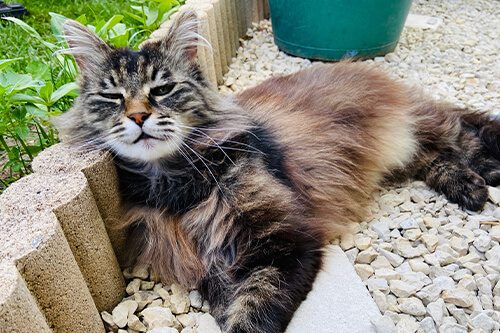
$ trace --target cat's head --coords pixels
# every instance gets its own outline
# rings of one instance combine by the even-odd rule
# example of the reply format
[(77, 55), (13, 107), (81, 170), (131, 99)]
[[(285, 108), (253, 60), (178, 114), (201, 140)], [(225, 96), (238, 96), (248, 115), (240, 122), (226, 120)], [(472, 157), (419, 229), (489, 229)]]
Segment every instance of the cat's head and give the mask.
[(196, 62), (197, 48), (200, 42), (200, 37), (197, 33), (198, 23), (193, 12), (183, 12), (173, 21), (169, 30), (161, 40), (149, 42), (143, 45), (139, 51), (112, 48), (81, 24), (70, 20), (65, 23), (64, 30), (69, 47), (68, 52), (74, 56), (79, 68), (80, 95), (75, 101), (73, 107), (55, 122), (64, 139), (75, 144), (107, 149), (124, 158), (144, 162), (153, 161), (169, 156), (178, 150), (186, 135), (194, 128), (211, 122), (213, 115), (210, 105), (216, 96), (203, 76)]

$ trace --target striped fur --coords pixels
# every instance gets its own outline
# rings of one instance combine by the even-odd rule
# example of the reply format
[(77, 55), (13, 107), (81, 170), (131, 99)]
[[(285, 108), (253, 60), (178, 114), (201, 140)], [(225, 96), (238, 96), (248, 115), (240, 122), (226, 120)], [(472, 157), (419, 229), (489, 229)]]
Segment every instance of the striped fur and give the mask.
[[(310, 290), (317, 273), (321, 269), (322, 247), (332, 237), (344, 232), (346, 223), (362, 220), (371, 193), (383, 183), (415, 177), (422, 180), (465, 208), (480, 209), (486, 201), (486, 185), (498, 185), (500, 181), (499, 152), (500, 121), (479, 113), (462, 110), (434, 101), (415, 89), (393, 80), (373, 66), (357, 63), (318, 65), (291, 75), (276, 77), (232, 97), (221, 97), (209, 87), (194, 60), (197, 41), (193, 14), (179, 15), (164, 40), (147, 43), (139, 52), (111, 49), (77, 23), (68, 23), (67, 35), (82, 72), (80, 79), (81, 93), (73, 108), (58, 121), (62, 136), (76, 145), (111, 151), (115, 156), (124, 208), (128, 213), (121, 226), (128, 229), (131, 264), (150, 265), (164, 282), (180, 282), (186, 286), (200, 288), (224, 333), (283, 333), (294, 312)], [(89, 57), (88, 49), (99, 53), (96, 57)]]

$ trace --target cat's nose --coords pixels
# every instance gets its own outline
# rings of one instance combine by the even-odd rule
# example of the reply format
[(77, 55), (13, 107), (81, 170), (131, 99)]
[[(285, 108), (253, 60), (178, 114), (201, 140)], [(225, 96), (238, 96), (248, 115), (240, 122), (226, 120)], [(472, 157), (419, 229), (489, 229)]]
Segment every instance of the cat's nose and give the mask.
[(150, 114), (151, 113), (140, 112), (139, 113), (135, 113), (128, 115), (128, 118), (135, 122), (135, 123), (141, 127), (148, 118), (149, 118)]

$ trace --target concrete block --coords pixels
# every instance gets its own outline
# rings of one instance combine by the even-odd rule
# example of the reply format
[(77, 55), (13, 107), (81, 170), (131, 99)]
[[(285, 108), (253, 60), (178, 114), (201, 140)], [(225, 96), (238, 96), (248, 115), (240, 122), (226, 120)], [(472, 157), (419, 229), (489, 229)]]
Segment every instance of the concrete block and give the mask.
[(223, 32), (224, 28), (222, 20), (223, 20), (221, 5), (220, 0), (212, 0), (211, 2), (214, 8), (215, 19), (218, 44), (218, 52), (217, 59), (221, 66), (221, 72), (224, 73), (229, 65), (226, 54), (225, 54), (227, 49), (226, 46), (226, 42), (224, 38), (224, 34)]
[[(7, 213), (11, 212), (26, 211), (25, 218), (32, 219), (32, 213), (41, 212), (52, 212), (57, 218), (57, 222), (61, 227), (72, 253), (71, 257), (77, 263), (98, 310), (111, 310), (124, 297), (125, 282), (95, 201), (85, 176), (80, 172), (64, 173), (53, 175), (36, 173), (25, 177), (11, 186), (5, 193), (0, 200)], [(6, 232), (16, 232), (19, 226), (13, 225)]]
[(216, 12), (220, 10), (219, 6), (213, 3), (215, 1), (209, 0), (189, 0), (185, 3), (193, 10), (200, 11), (206, 14), (208, 27), (207, 35), (201, 35), (207, 40), (211, 46), (210, 50), (205, 49), (205, 56), (210, 57), (209, 61), (211, 66), (213, 61), (216, 80), (214, 83), (219, 84), (223, 83), (223, 71), (227, 65), (221, 62), (221, 49), (224, 49), (223, 38), (220, 38), (218, 33), (217, 26), (218, 19)]
[(249, 7), (250, 13), (249, 12), (251, 19), (248, 27), (251, 27), (253, 22), (259, 22), (260, 20), (259, 4), (260, 0), (251, 0), (249, 1), (250, 9)]
[(257, 0), (257, 12), (258, 16), (256, 22), (258, 22), (264, 19), (264, 0)]
[[(198, 62), (202, 70), (210, 82), (220, 84), (223, 82), (223, 76), (227, 71), (233, 57), (236, 53), (239, 47), (239, 38), (245, 35), (248, 28), (251, 27), (252, 23), (263, 19), (265, 11), (267, 7), (267, 2), (262, 0), (187, 0), (185, 5), (179, 11), (190, 10), (195, 11), (200, 21), (199, 32), (212, 46), (211, 51), (202, 46), (198, 47)], [(144, 43), (161, 39), (167, 32), (172, 22), (167, 21), (156, 31), (151, 36), (150, 40)]]
[(263, 19), (269, 19), (270, 17), (269, 3), (268, 0), (263, 0), (264, 6), (264, 15)]
[(244, 0), (235, 0), (235, 4), (237, 13), (238, 23), (238, 28), (239, 36), (241, 37), (245, 35), (246, 33), (246, 22), (245, 5)]
[(123, 215), (120, 203), (120, 197), (118, 185), (118, 180), (115, 167), (110, 154), (108, 153), (96, 151), (90, 152), (83, 152), (64, 144), (57, 144), (41, 152), (35, 159), (32, 166), (35, 173), (46, 174), (60, 174), (78, 172), (82, 172), (86, 177), (96, 203), (110, 239), (115, 253), (118, 259), (119, 263), (123, 264), (126, 260), (125, 247), (126, 236), (124, 231), (118, 227)]
[[(69, 245), (55, 215), (49, 210), (40, 210), (40, 206), (30, 207), (19, 203), (25, 200), (23, 189), (27, 187), (37, 188), (37, 181), (31, 181), (33, 177), (28, 176), (13, 184), (0, 196), (0, 207), (2, 207), (0, 218), (0, 242), (3, 246), (0, 250), (0, 259), (13, 263), (24, 280), (26, 285), (45, 317), (49, 326), (54, 332), (70, 333), (104, 332), (104, 328), (97, 309), (83, 277), (72, 253)], [(8, 304), (0, 304), (1, 312), (8, 308)], [(14, 332), (22, 327), (8, 327)], [(37, 194), (41, 199), (45, 194), (41, 191)], [(68, 194), (63, 190), (61, 195)], [(30, 311), (36, 313), (35, 308)]]
[(40, 311), (36, 302), (29, 291), (24, 281), (13, 264), (7, 260), (0, 263), (0, 333), (23, 333), (27, 332), (48, 333), (53, 333), (49, 327), (44, 316)]
[[(215, 86), (217, 86), (217, 78), (215, 62), (213, 57), (212, 50), (202, 45), (198, 46), (198, 59), (202, 58), (205, 63), (205, 70), (206, 78)], [(210, 34), (211, 28), (209, 21), (208, 9), (212, 7), (208, 5), (197, 8), (196, 9), (197, 16), (199, 20), (199, 26), (198, 30), (199, 34), (203, 36), (210, 44), (211, 42)]]
[(229, 0), (220, 0), (222, 19), (223, 35), (225, 43), (226, 48), (225, 51), (226, 61), (228, 65), (231, 63), (232, 55), (233, 44), (231, 43), (230, 30), (230, 23), (229, 25), (230, 17), (231, 13), (230, 12)]
[(322, 333), (375, 333), (371, 321), (381, 316), (378, 308), (348, 259), (340, 247), (331, 245), (326, 248), (326, 254), (323, 269), (318, 275), (311, 291), (294, 315), (285, 333), (303, 333), (307, 332)]
[(231, 40), (232, 45), (231, 48), (231, 57), (234, 57), (239, 46), (239, 37), (237, 25), (238, 25), (237, 19), (235, 2), (234, 0), (230, 0), (229, 2), (228, 0), (229, 12), (229, 29)]

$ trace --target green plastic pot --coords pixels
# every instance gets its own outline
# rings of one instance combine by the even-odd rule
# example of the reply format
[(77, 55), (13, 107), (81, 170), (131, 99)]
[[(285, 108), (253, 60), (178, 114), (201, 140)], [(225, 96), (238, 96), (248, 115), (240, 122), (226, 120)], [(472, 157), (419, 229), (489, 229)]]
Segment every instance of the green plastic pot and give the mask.
[(411, 0), (269, 0), (275, 42), (282, 51), (300, 57), (323, 60), (340, 60), (344, 58), (368, 58), (388, 53), (394, 50), (398, 41), (411, 5)]

